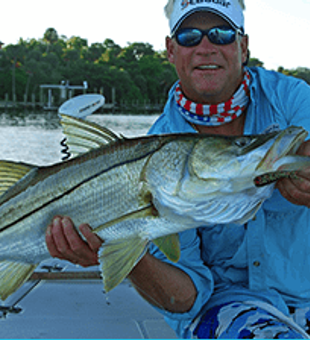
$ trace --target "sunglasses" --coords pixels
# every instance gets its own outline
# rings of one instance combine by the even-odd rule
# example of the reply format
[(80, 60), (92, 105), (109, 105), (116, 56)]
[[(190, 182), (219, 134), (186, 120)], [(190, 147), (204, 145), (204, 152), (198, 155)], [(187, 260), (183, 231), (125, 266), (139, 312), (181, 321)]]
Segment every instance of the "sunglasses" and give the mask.
[(211, 43), (218, 45), (227, 45), (232, 43), (235, 41), (237, 34), (244, 35), (240, 29), (236, 30), (230, 27), (226, 26), (221, 26), (219, 27), (214, 27), (210, 29), (205, 30), (201, 30), (197, 28), (184, 28), (179, 30), (173, 34), (172, 38), (175, 38), (178, 44), (184, 47), (191, 47), (199, 45), (206, 34)]

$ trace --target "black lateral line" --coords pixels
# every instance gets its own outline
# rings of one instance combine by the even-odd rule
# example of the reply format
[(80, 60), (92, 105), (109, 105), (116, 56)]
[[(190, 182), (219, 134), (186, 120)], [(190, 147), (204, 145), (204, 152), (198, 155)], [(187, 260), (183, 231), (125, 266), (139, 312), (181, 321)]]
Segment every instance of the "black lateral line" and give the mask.
[(0, 231), (0, 233), (8, 229), (17, 223), (20, 222), (35, 213), (62, 198), (70, 194), (77, 189), (82, 186), (86, 183), (100, 176), (105, 173), (118, 167), (138, 161), (143, 159), (153, 154), (157, 151), (163, 146), (161, 144), (159, 147), (152, 151), (151, 151), (140, 157), (132, 160), (116, 164), (96, 174), (85, 179), (78, 184), (74, 186), (70, 189), (66, 191), (62, 194), (58, 196), (26, 214), (15, 221), (3, 227)]

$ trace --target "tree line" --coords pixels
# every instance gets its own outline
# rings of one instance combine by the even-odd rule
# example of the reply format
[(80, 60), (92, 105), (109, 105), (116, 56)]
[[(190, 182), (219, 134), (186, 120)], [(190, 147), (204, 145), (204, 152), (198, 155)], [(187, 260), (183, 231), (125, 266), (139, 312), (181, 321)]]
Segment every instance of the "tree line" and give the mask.
[(59, 36), (55, 28), (50, 28), (45, 31), (43, 38), (26, 40), (20, 39), (17, 44), (5, 46), (0, 52), (0, 101), (8, 93), (11, 99), (14, 91), (18, 101), (24, 100), (24, 95), (29, 97), (34, 93), (38, 99), (40, 92), (40, 84), (59, 84), (63, 81), (69, 81), (71, 85), (82, 85), (84, 81), (87, 81), (89, 88), (88, 92), (99, 91), (103, 89), (107, 102), (111, 102), (112, 88), (116, 89), (116, 101), (145, 101), (158, 102), (164, 99), (170, 86), (177, 78), (174, 67), (169, 63), (165, 52), (156, 52), (149, 43), (131, 43), (126, 47), (121, 47), (112, 40), (107, 38), (103, 43), (94, 43), (89, 46), (87, 40), (76, 36), (70, 38)]
[[(170, 87), (177, 79), (175, 68), (168, 61), (166, 51), (155, 51), (152, 45), (145, 43), (130, 43), (125, 47), (118, 46), (112, 39), (107, 39), (102, 43), (94, 43), (89, 46), (87, 40), (76, 36), (70, 38), (59, 36), (55, 28), (48, 28), (41, 39), (30, 39), (26, 40), (20, 39), (16, 45), (8, 45), (0, 50), (0, 101), (7, 95), (10, 99), (15, 97), (18, 102), (35, 95), (38, 101), (40, 94), (40, 84), (59, 84), (63, 81), (68, 81), (73, 85), (80, 85), (86, 80), (90, 88), (87, 92), (97, 92), (102, 91), (108, 103), (112, 101), (112, 89), (115, 89), (116, 102), (135, 101), (156, 103), (165, 101)], [(282, 67), (277, 71), (304, 79), (310, 84), (310, 69), (304, 68), (299, 68), (295, 70), (287, 70)], [(263, 62), (255, 58), (250, 58), (249, 65), (264, 67)]]

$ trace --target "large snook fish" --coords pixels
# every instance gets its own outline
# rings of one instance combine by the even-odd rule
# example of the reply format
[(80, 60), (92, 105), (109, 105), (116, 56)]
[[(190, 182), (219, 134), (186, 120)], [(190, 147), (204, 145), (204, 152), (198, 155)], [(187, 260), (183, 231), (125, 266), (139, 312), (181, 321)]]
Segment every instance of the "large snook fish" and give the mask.
[(259, 187), (255, 185), (254, 179), (264, 178), (264, 174), (286, 175), (310, 165), (310, 158), (294, 155), (297, 149), (307, 135), (304, 129), (292, 126), (281, 132), (254, 136), (231, 137), (193, 134), (174, 134), (127, 139), (97, 125), (63, 115), (62, 122), (71, 152), (79, 155), (67, 161), (47, 167), (37, 167), (29, 164), (0, 161), (0, 252), (0, 298), (5, 299), (27, 280), (38, 264), (50, 257), (44, 240), (47, 226), (55, 215), (69, 215), (77, 225), (87, 221), (104, 241), (99, 256), (105, 291), (109, 291), (121, 282), (130, 272), (151, 241), (155, 243), (168, 258), (175, 262), (179, 260), (180, 252), (177, 233), (195, 227), (230, 222), (242, 224), (253, 217), (265, 199), (270, 196), (274, 188), (274, 183)]

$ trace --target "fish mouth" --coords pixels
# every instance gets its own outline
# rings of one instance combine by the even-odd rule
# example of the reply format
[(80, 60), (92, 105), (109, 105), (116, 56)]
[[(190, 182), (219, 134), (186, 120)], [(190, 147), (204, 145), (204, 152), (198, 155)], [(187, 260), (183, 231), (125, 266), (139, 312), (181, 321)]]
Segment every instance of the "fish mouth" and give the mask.
[(293, 126), (289, 128), (280, 132), (279, 136), (276, 138), (275, 142), (272, 146), (268, 152), (273, 152), (271, 153), (277, 152), (278, 154), (278, 158), (282, 157), (282, 156), (295, 154), (298, 149), (307, 136), (308, 132), (301, 128), (300, 128)]
[(278, 160), (285, 156), (295, 154), (298, 149), (309, 133), (301, 127), (292, 126), (276, 134), (274, 141), (265, 155), (258, 165), (257, 164), (256, 170), (269, 171), (275, 171), (274, 166)]
[(302, 130), (297, 134), (292, 142), (291, 147), (288, 147), (287, 154), (287, 155), (291, 154), (295, 154), (308, 135), (308, 132), (304, 130)]

